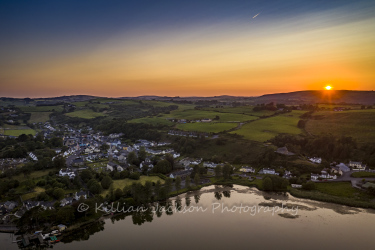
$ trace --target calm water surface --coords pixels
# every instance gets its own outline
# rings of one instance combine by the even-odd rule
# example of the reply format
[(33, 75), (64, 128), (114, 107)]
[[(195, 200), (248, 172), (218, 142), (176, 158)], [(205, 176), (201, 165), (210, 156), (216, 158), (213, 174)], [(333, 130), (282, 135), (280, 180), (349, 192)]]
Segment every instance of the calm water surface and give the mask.
[[(197, 192), (190, 192), (171, 199), (165, 206), (170, 206), (170, 212), (155, 213), (151, 212), (137, 213), (127, 216), (118, 216), (90, 226), (79, 231), (68, 237), (64, 237), (64, 241), (55, 245), (53, 249), (190, 249), (310, 249), (375, 249), (375, 211), (295, 198), (289, 195), (264, 193), (256, 189), (234, 185), (233, 187), (209, 186)], [(12, 244), (8, 234), (0, 234), (0, 249), (17, 249), (16, 244)], [(277, 211), (276, 205), (282, 204), (288, 204), (288, 209)], [(196, 211), (183, 213), (185, 207)], [(181, 208), (181, 212), (176, 209), (176, 205)], [(222, 211), (223, 206), (228, 209)], [(238, 208), (242, 205), (243, 209)]]

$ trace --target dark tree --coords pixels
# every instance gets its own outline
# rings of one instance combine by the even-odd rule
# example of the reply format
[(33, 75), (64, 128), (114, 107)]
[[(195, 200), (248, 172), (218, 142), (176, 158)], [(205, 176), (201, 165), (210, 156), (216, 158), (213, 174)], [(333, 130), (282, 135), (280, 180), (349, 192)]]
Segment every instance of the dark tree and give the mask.
[(101, 185), (103, 188), (104, 189), (108, 189), (111, 185), (113, 181), (112, 181), (111, 177), (107, 176), (105, 176), (101, 181)]
[(267, 178), (266, 176), (263, 180), (263, 189), (266, 191), (272, 191), (273, 189), (273, 183), (270, 177), (267, 176)]
[(179, 176), (177, 176), (175, 180), (175, 184), (176, 190), (180, 190), (181, 188), (181, 177)]

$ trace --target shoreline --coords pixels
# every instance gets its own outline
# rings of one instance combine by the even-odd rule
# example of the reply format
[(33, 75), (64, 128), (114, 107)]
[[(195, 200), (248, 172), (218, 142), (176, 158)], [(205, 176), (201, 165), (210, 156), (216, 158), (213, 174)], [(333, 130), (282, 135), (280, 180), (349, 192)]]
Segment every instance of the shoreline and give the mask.
[[(371, 209), (375, 209), (375, 203), (373, 202), (355, 200), (348, 198), (344, 198), (340, 197), (311, 191), (307, 191), (296, 189), (288, 188), (288, 190), (281, 193), (287, 193), (292, 196), (296, 198), (322, 202), (339, 205), (346, 206), (354, 208)], [(200, 185), (192, 187), (188, 189), (185, 188), (180, 190), (172, 192), (167, 199), (176, 197), (182, 194), (186, 194), (189, 192), (200, 191), (204, 187), (215, 185), (236, 185), (253, 188), (256, 188), (258, 191), (265, 192), (264, 190), (260, 189), (256, 183), (246, 183), (242, 180), (229, 180), (219, 180), (212, 183), (207, 183)], [(80, 222), (72, 225), (63, 232), (68, 232), (73, 231), (83, 226), (97, 222), (120, 215), (121, 213), (113, 213), (112, 215), (106, 214), (98, 218), (84, 222)], [(0, 233), (15, 233), (19, 230), (14, 228), (7, 230), (2, 227), (15, 227), (14, 223), (13, 225), (6, 226), (8, 225), (0, 225)], [(162, 200), (156, 200), (155, 203)], [(276, 192), (268, 192), (271, 193), (278, 193)], [(244, 181), (248, 182), (247, 180)], [(323, 195), (319, 196), (316, 195)]]

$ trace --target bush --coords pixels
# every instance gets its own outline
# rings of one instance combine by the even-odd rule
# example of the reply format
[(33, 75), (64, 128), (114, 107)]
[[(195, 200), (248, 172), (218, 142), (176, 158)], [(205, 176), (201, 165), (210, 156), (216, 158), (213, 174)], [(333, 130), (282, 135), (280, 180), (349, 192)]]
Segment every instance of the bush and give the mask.
[(108, 189), (112, 183), (112, 179), (108, 176), (106, 176), (102, 179), (101, 184), (104, 189)]
[(275, 175), (267, 175), (263, 180), (263, 189), (266, 191), (287, 191), (288, 184), (289, 184), (288, 180), (285, 179)]
[(315, 183), (311, 181), (308, 181), (310, 182), (304, 183), (302, 185), (302, 189), (307, 190), (315, 190), (316, 188)]
[(129, 178), (135, 180), (139, 180), (140, 178), (140, 173), (136, 172), (134, 172), (130, 174)]

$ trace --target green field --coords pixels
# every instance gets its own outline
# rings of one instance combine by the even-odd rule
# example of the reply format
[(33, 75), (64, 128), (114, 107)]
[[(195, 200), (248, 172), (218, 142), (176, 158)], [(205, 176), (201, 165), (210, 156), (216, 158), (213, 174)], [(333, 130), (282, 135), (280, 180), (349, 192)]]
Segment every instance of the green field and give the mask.
[[(71, 104), (73, 104), (77, 107), (79, 108), (81, 107), (85, 107), (87, 104), (87, 107), (105, 108), (109, 108), (109, 105), (108, 104), (96, 103), (89, 103), (89, 101), (83, 101), (81, 102), (75, 102)], [(94, 101), (96, 101), (95, 99)]]
[(82, 101), (80, 102), (73, 102), (72, 104), (76, 106), (77, 107), (83, 107), (90, 102), (86, 101)]
[(356, 196), (361, 193), (359, 189), (353, 188), (350, 182), (333, 182), (329, 183), (327, 182), (325, 183), (316, 183), (316, 187), (317, 191), (327, 194), (341, 197), (345, 197), (352, 198)]
[(24, 126), (12, 125), (4, 124), (4, 125), (0, 130), (0, 132), (2, 132), (5, 134), (3, 135), (18, 136), (22, 134), (26, 134), (26, 135), (30, 134), (35, 135), (36, 133), (36, 131), (35, 130), (28, 127), (29, 126)]
[(263, 116), (270, 116), (276, 113), (273, 111), (265, 110), (257, 111), (253, 111), (254, 106), (241, 106), (239, 107), (232, 107), (214, 108), (207, 108), (204, 110), (222, 112), (229, 113), (233, 113), (251, 115), (260, 117)]
[(114, 100), (101, 101), (104, 103), (105, 102), (113, 102), (113, 104), (120, 105), (140, 105), (140, 102), (135, 100), (116, 100), (112, 99)]
[(63, 108), (62, 106), (19, 106), (20, 109), (24, 112), (51, 112), (55, 111), (60, 112), (64, 109)]
[(351, 174), (351, 177), (360, 178), (375, 178), (375, 173), (369, 172), (355, 172)]
[(26, 135), (30, 134), (35, 135), (36, 133), (36, 131), (32, 129), (21, 129), (19, 130), (4, 130), (4, 135), (14, 136), (18, 136), (22, 134), (26, 134)]
[(16, 130), (19, 129), (31, 129), (27, 126), (23, 125), (16, 125), (4, 124), (2, 127), (6, 129)]
[(199, 122), (201, 123), (194, 123), (178, 124), (177, 123), (176, 128), (187, 131), (207, 132), (208, 133), (216, 133), (231, 129), (237, 127), (238, 124), (236, 123), (203, 123)]
[(175, 110), (168, 114), (162, 116), (166, 118), (180, 119), (195, 120), (207, 118), (210, 119), (214, 119), (218, 115), (220, 119), (216, 121), (218, 122), (240, 122), (254, 120), (258, 118), (256, 117), (247, 115), (231, 113), (221, 113), (213, 111), (197, 110), (191, 109), (187, 109), (189, 110)]
[(174, 124), (173, 122), (169, 121), (165, 118), (157, 117), (147, 117), (145, 118), (141, 118), (130, 120), (129, 123), (144, 123), (154, 125), (160, 125), (173, 126)]
[(292, 134), (297, 135), (303, 133), (301, 129), (297, 127), (298, 121), (300, 120), (299, 116), (304, 113), (302, 111), (293, 111), (293, 112), (280, 115), (268, 118), (257, 120), (244, 125), (238, 130), (230, 132), (234, 134), (243, 135), (247, 139), (262, 142), (266, 141), (272, 138), (281, 133)]
[(45, 189), (40, 187), (35, 187), (34, 190), (34, 192), (29, 193), (22, 195), (22, 200), (28, 200), (36, 197), (41, 193), (45, 191)]
[(82, 110), (76, 111), (69, 113), (64, 114), (70, 117), (75, 117), (87, 119), (91, 119), (102, 116), (105, 116), (105, 114), (97, 112), (95, 112), (90, 109), (86, 109)]
[(306, 131), (314, 135), (318, 135), (322, 133), (330, 133), (336, 136), (350, 136), (356, 139), (359, 143), (374, 142), (375, 140), (375, 110), (352, 110), (350, 111), (335, 112), (331, 111), (313, 113), (320, 118), (318, 119), (311, 119), (307, 121), (306, 127)]
[(293, 163), (300, 166), (318, 167), (318, 168), (322, 167), (318, 164), (315, 164), (307, 160), (299, 159), (295, 159), (297, 160), (290, 161)]
[(49, 119), (49, 115), (53, 112), (31, 112), (30, 111), (31, 115), (29, 122), (32, 123), (37, 123), (41, 122), (43, 123), (48, 121)]
[[(126, 186), (132, 185), (132, 183), (136, 183), (139, 182), (143, 185), (144, 185), (146, 181), (157, 182), (159, 179), (160, 181), (163, 185), (165, 181), (160, 178), (156, 176), (141, 176), (139, 180), (126, 179), (118, 180), (114, 180), (112, 186), (114, 189), (115, 190), (118, 188), (122, 189), (121, 190)], [(105, 197), (108, 194), (109, 190), (104, 190), (101, 195)]]
[(166, 107), (172, 105), (176, 105), (178, 104), (168, 103), (169, 102), (155, 101), (143, 100), (142, 102), (145, 104), (151, 105), (155, 107)]
[(176, 105), (180, 108), (177, 109), (180, 110), (195, 109), (193, 108), (197, 105), (191, 104), (180, 104), (171, 102), (155, 101), (146, 100), (142, 100), (143, 103), (151, 105), (155, 107), (166, 107), (172, 105)]
[(332, 108), (339, 107), (347, 108), (356, 109), (361, 109), (361, 105), (360, 104), (356, 105), (356, 104), (345, 105), (341, 104), (342, 105), (336, 104), (319, 104), (318, 107), (321, 108), (334, 109)]
[(26, 177), (22, 174), (20, 174), (16, 176), (12, 177), (12, 179), (15, 179), (19, 181), (20, 183), (27, 180), (28, 179), (34, 179), (39, 178), (43, 176), (48, 175), (51, 170), (37, 170), (39, 171), (34, 171), (27, 177)]

